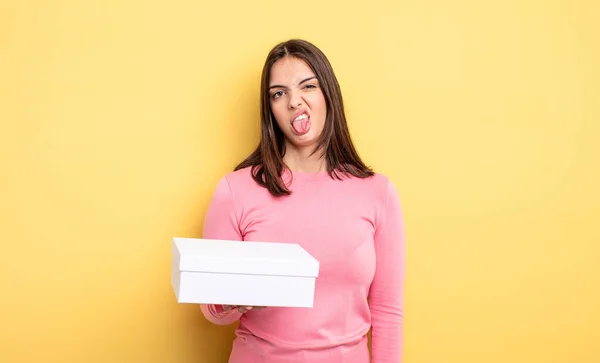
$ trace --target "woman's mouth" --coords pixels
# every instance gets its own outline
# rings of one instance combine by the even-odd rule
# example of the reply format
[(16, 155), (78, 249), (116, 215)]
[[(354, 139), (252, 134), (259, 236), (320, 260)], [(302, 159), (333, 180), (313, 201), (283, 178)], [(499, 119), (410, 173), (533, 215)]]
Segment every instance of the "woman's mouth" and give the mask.
[(310, 129), (311, 124), (310, 122), (310, 118), (306, 113), (302, 113), (293, 119), (291, 123), (293, 129), (296, 134), (300, 136), (306, 134)]

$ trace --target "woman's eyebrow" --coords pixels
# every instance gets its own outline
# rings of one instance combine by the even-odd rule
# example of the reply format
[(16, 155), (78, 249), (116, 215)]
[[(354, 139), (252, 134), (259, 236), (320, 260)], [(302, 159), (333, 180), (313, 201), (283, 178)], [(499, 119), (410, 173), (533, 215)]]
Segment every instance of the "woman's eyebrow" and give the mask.
[[(307, 78), (306, 78), (302, 80), (297, 84), (300, 85), (306, 82), (316, 78), (316, 76), (312, 76)], [(269, 87), (269, 89), (276, 88), (287, 88), (286, 86), (274, 84)]]
[(297, 84), (300, 85), (308, 81), (316, 78), (316, 76), (313, 76), (309, 77), (305, 79), (304, 79)]

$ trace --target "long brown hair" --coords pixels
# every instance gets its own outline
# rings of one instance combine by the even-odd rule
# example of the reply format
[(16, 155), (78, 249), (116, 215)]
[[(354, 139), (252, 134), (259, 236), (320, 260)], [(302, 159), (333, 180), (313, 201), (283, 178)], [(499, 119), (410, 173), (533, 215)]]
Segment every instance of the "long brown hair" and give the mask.
[(329, 61), (319, 48), (307, 41), (299, 39), (292, 39), (275, 46), (268, 54), (262, 72), (260, 94), (261, 92), (261, 136), (260, 143), (252, 153), (234, 169), (236, 170), (251, 167), (253, 179), (260, 185), (268, 189), (271, 194), (275, 196), (289, 195), (291, 193), (281, 178), (285, 166), (283, 159), (285, 152), (285, 136), (275, 121), (270, 106), (269, 88), (271, 68), (279, 60), (285, 57), (293, 57), (304, 61), (311, 68), (320, 84), (325, 98), (327, 109), (327, 114), (323, 131), (319, 138), (317, 146), (313, 153), (322, 150), (327, 163), (328, 172), (331, 177), (341, 179), (340, 174), (348, 174), (360, 178), (365, 178), (374, 175), (373, 171), (363, 163), (354, 146), (348, 129), (340, 86)]

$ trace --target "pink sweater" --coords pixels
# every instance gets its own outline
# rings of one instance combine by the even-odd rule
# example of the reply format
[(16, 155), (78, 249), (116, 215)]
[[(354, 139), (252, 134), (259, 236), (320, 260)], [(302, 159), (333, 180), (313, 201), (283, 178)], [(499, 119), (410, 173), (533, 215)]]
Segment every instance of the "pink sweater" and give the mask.
[[(237, 312), (221, 318), (222, 307), (212, 305), (200, 305), (205, 317), (213, 323), (223, 325), (240, 321), (229, 362), (238, 363), (400, 363), (402, 359), (403, 333), (403, 298), (405, 261), (404, 228), (399, 199), (396, 189), (388, 179), (380, 174), (368, 179), (350, 178), (339, 180), (332, 179), (325, 173), (294, 173), (290, 196), (275, 198), (253, 181), (249, 168), (228, 174), (218, 183), (205, 219), (204, 238), (254, 241), (298, 243), (320, 262), (320, 271), (316, 284), (314, 308), (283, 308), (271, 307), (242, 314)], [(369, 356), (366, 333), (372, 328), (372, 357)]]

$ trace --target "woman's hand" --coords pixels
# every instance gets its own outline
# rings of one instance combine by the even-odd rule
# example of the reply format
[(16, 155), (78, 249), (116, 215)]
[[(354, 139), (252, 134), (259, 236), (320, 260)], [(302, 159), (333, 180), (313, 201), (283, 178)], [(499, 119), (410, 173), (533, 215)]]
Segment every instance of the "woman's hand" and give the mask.
[(254, 306), (248, 306), (228, 305), (223, 305), (223, 310), (228, 311), (234, 310), (235, 309), (242, 314), (248, 311), (253, 310), (257, 311), (265, 308), (266, 307)]

